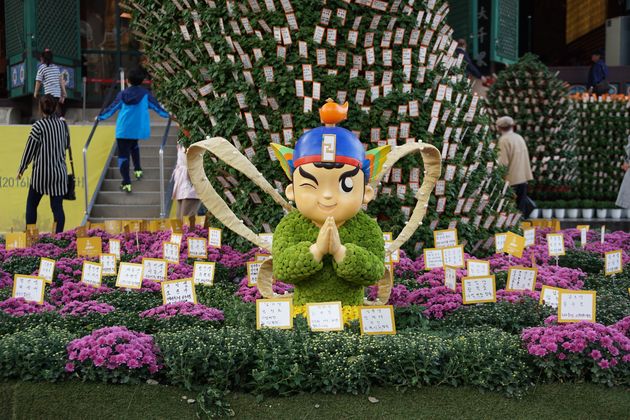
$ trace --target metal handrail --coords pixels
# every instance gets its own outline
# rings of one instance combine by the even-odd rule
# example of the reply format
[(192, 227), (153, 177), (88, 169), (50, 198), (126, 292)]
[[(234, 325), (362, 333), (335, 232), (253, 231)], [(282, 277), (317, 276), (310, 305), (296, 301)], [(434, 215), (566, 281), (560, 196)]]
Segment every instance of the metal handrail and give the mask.
[(169, 118), (166, 127), (162, 140), (161, 145), (159, 151), (160, 185), (160, 218), (164, 219), (166, 215), (165, 207), (165, 200), (164, 165), (164, 149), (168, 136), (171, 124), (171, 118)]
[[(84, 203), (85, 207), (84, 214), (84, 220), (87, 221), (91, 207), (88, 201), (89, 188), (88, 183), (87, 151), (96, 130), (99, 124), (99, 120), (97, 118), (93, 125), (89, 136), (82, 150), (83, 157), (84, 187)], [(99, 112), (99, 116), (111, 101), (112, 96), (116, 86), (121, 82), (115, 77), (110, 87), (107, 95)], [(121, 77), (124, 77), (124, 70), (120, 69)]]

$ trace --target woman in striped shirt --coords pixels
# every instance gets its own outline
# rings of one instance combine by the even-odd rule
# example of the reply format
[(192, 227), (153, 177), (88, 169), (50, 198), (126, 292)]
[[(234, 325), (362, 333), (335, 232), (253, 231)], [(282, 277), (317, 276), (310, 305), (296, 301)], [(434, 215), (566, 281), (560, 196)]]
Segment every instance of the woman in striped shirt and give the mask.
[(59, 106), (58, 110), (62, 117), (64, 114), (62, 106), (67, 95), (65, 88), (65, 82), (61, 74), (58, 66), (52, 64), (53, 58), (52, 50), (46, 48), (42, 54), (41, 59), (42, 63), (37, 70), (35, 87), (34, 92), (34, 98), (38, 97), (42, 84), (44, 87), (44, 94), (52, 95), (55, 100), (55, 107)]
[(50, 196), (50, 203), (56, 225), (56, 233), (63, 232), (65, 221), (65, 216), (63, 208), (63, 197), (67, 192), (67, 170), (65, 158), (66, 150), (69, 146), (69, 137), (66, 123), (55, 115), (55, 101), (53, 97), (47, 94), (40, 99), (40, 108), (43, 118), (34, 123), (24, 151), (18, 172), (17, 179), (21, 179), (29, 164), (33, 161), (33, 167), (26, 207), (26, 224), (35, 224), (37, 220), (37, 208), (44, 194)]

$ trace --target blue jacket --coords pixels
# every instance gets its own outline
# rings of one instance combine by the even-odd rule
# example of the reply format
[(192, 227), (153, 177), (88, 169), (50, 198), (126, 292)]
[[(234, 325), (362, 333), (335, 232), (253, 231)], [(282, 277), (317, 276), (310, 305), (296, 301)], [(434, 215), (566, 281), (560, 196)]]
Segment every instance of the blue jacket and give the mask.
[(97, 118), (100, 120), (106, 120), (119, 110), (116, 126), (116, 138), (129, 139), (146, 139), (150, 137), (150, 127), (149, 108), (155, 111), (159, 115), (164, 118), (169, 118), (168, 112), (162, 108), (158, 102), (148, 90), (140, 86), (132, 86), (119, 93), (115, 99)]
[(587, 83), (587, 88), (596, 86), (607, 78), (608, 74), (608, 68), (603, 59), (601, 59), (595, 63), (593, 63), (589, 70), (588, 78)]

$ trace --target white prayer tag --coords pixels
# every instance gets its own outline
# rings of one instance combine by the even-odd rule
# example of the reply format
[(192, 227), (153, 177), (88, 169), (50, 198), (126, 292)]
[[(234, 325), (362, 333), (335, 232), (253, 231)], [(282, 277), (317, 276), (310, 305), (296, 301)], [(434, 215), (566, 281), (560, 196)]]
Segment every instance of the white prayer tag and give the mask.
[(307, 303), (306, 306), (308, 323), (311, 330), (315, 332), (326, 331), (339, 331), (343, 330), (343, 319), (341, 302), (326, 302), (324, 303)]
[(469, 259), (467, 262), (467, 276), (471, 277), (488, 276), (490, 275), (490, 265), (488, 261), (474, 260)]
[(540, 299), (539, 304), (544, 304), (556, 308), (558, 307), (558, 301), (560, 292), (564, 289), (543, 285), (540, 294)]
[(121, 262), (118, 270), (118, 274), (116, 283), (116, 287), (122, 288), (137, 289), (141, 288), (142, 284), (143, 276), (143, 264), (138, 264), (123, 262)]
[(188, 258), (199, 258), (203, 259), (207, 258), (207, 240), (204, 238), (188, 238), (187, 243), (188, 241)]
[(442, 248), (443, 254), (443, 264), (446, 266), (461, 268), (465, 267), (464, 256), (464, 250), (462, 245), (457, 246)]
[(211, 246), (215, 248), (221, 248), (222, 244), (222, 230), (218, 228), (210, 228), (212, 227), (208, 228), (208, 245)]
[(395, 334), (396, 332), (393, 308), (392, 304), (384, 306), (364, 306), (360, 308), (360, 327), (362, 335), (374, 335)]
[(507, 281), (506, 290), (512, 291), (525, 290), (533, 291), (535, 289), (537, 273), (537, 268), (514, 267), (510, 267), (508, 271), (508, 276)]
[(180, 245), (168, 242), (163, 242), (163, 258), (170, 263), (179, 264), (180, 258)]
[(526, 229), (523, 230), (523, 236), (525, 240), (524, 246), (527, 247), (535, 245), (535, 242), (536, 228), (534, 227)]
[(584, 321), (595, 322), (596, 316), (596, 291), (572, 290), (563, 290), (559, 293), (558, 302), (558, 322), (577, 322)]
[(247, 270), (248, 286), (255, 286), (257, 283), (258, 276), (260, 268), (262, 264), (262, 262), (247, 262)]
[(117, 274), (117, 270), (116, 261), (117, 263), (116, 255), (109, 253), (110, 254), (105, 253), (100, 255), (100, 262), (102, 266), (102, 274), (106, 276), (112, 276)]
[(433, 249), (429, 248), (424, 248), (424, 260), (425, 270), (428, 271), (435, 268), (441, 268), (444, 266), (442, 249), (434, 248)]
[(51, 283), (53, 279), (54, 274), (55, 262), (54, 260), (42, 257), (40, 260), (40, 263), (38, 273), (38, 277), (44, 278), (47, 283)]
[(273, 243), (273, 234), (271, 233), (262, 233), (260, 234), (259, 235), (260, 239), (265, 243), (268, 244), (268, 248), (267, 249), (271, 250)]
[(616, 251), (605, 252), (605, 266), (604, 270), (606, 275), (612, 275), (623, 272), (623, 266), (622, 253), (621, 249)]
[(109, 253), (116, 255), (117, 259), (120, 260), (121, 254), (121, 245), (120, 240), (116, 239), (110, 239), (109, 242)]
[(81, 282), (89, 285), (95, 287), (100, 287), (102, 279), (102, 266), (100, 263), (96, 263), (85, 260), (83, 263)]
[(193, 280), (195, 284), (203, 284), (212, 286), (213, 284), (215, 272), (215, 262), (207, 262), (195, 261), (193, 269)]
[(547, 241), (549, 257), (550, 256), (554, 257), (557, 256), (565, 255), (564, 238), (562, 234), (547, 234)]
[(180, 302), (186, 302), (197, 303), (195, 288), (193, 281), (193, 279), (184, 279), (182, 280), (175, 280), (162, 282), (161, 287), (163, 300), (163, 304), (168, 304)]
[(466, 277), (462, 278), (462, 288), (463, 304), (468, 304), (490, 302), (496, 302), (496, 298), (495, 275), (479, 277)]
[(177, 244), (181, 246), (183, 235), (179, 233), (173, 233), (172, 232), (171, 237), (169, 242)]
[(12, 293), (12, 298), (22, 298), (29, 302), (34, 302), (42, 305), (44, 301), (44, 295), (46, 280), (40, 277), (27, 275), (15, 274)]
[(507, 238), (507, 234), (505, 233), (497, 233), (499, 234), (495, 234), (495, 250), (497, 254), (500, 253), (504, 252), (505, 243)]
[(293, 328), (292, 299), (256, 299), (256, 317), (257, 329), (267, 328), (282, 329), (289, 329)]
[(457, 268), (455, 267), (446, 266), (444, 267), (445, 279), (445, 286), (454, 291), (456, 291), (457, 283)]
[(434, 244), (435, 248), (441, 248), (452, 247), (458, 245), (458, 238), (456, 229), (448, 229), (446, 230), (438, 230), (433, 232), (434, 240)]
[(155, 281), (165, 281), (167, 276), (167, 270), (168, 264), (167, 260), (163, 259), (147, 258), (142, 258), (143, 273), (144, 279)]

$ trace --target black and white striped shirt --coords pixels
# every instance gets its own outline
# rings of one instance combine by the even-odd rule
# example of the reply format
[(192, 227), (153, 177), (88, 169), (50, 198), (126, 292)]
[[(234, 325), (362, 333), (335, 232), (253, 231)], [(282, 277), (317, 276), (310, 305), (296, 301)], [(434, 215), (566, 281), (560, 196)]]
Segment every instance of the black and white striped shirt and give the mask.
[(65, 156), (69, 143), (67, 127), (65, 122), (54, 116), (48, 116), (34, 123), (20, 164), (19, 173), (24, 173), (30, 163), (33, 162), (33, 168), (30, 186), (39, 193), (54, 196), (61, 196), (67, 193), (67, 170)]
[(46, 64), (43, 64), (38, 68), (36, 76), (36, 80), (42, 83), (44, 87), (44, 94), (49, 94), (57, 98), (61, 98), (61, 83), (60, 78), (61, 76), (59, 68), (53, 64), (47, 66)]

